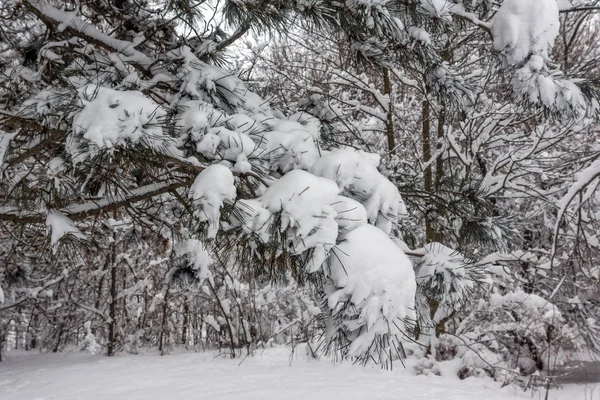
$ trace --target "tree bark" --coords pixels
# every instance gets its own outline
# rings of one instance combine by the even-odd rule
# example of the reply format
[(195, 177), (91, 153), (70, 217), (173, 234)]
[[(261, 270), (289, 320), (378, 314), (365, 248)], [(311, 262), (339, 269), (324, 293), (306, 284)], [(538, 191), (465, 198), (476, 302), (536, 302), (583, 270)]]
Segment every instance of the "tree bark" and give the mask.
[(383, 68), (384, 92), (383, 94), (388, 96), (388, 105), (386, 127), (386, 132), (388, 147), (388, 151), (390, 152), (394, 151), (395, 147), (394, 127), (393, 122), (393, 110), (391, 83), (390, 76), (388, 68)]
[(109, 328), (107, 350), (107, 356), (113, 356), (115, 352), (116, 342), (116, 308), (117, 286), (117, 276), (116, 253), (116, 247), (113, 241), (110, 258), (111, 257), (110, 293), (109, 314), (110, 321), (109, 322)]
[(184, 346), (187, 346), (188, 331), (189, 319), (189, 301), (186, 296), (184, 300), (183, 315), (183, 321), (181, 341)]
[(163, 313), (161, 325), (161, 329), (159, 341), (159, 351), (162, 356), (166, 354), (165, 348), (166, 350), (165, 341), (168, 318), (168, 299), (170, 286), (168, 284), (165, 292), (163, 308)]
[[(430, 103), (425, 99), (422, 103), (422, 139), (423, 161), (424, 164), (428, 164), (431, 159), (430, 121)], [(424, 189), (427, 194), (431, 194), (433, 191), (433, 182), (431, 166), (427, 165), (423, 172), (424, 176)], [(431, 218), (428, 212), (425, 216), (426, 232), (426, 242), (429, 243), (434, 241), (434, 233)]]

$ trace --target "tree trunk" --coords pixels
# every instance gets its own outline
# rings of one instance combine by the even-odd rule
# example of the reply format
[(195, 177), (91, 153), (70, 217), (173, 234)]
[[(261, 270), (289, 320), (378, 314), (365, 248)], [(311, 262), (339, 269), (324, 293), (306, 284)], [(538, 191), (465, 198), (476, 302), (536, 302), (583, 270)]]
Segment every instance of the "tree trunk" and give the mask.
[(57, 338), (57, 340), (52, 350), (53, 353), (57, 353), (59, 349), (62, 338), (62, 337), (64, 330), (64, 323), (61, 323), (58, 333)]
[(164, 297), (163, 312), (160, 335), (159, 336), (159, 351), (161, 355), (166, 355), (165, 348), (166, 348), (164, 343), (165, 341), (165, 335), (168, 319), (168, 302), (169, 290), (170, 288), (168, 284), (167, 286)]
[(388, 96), (388, 105), (386, 127), (386, 132), (388, 147), (388, 151), (390, 152), (394, 151), (395, 147), (395, 142), (393, 120), (393, 109), (391, 84), (389, 72), (389, 68), (383, 68), (384, 92), (383, 94)]
[[(427, 164), (431, 159), (430, 122), (430, 103), (425, 99), (422, 103), (422, 139), (423, 163)], [(433, 191), (433, 182), (431, 166), (428, 164), (424, 171), (424, 189), (427, 194), (431, 194)], [(426, 232), (426, 242), (429, 243), (434, 241), (434, 233), (432, 225), (432, 219), (428, 211), (425, 216)]]
[(117, 276), (116, 253), (116, 247), (114, 243), (112, 245), (111, 259), (110, 290), (109, 317), (109, 328), (107, 348), (107, 356), (114, 356), (116, 345), (116, 308), (117, 286)]
[[(442, 147), (442, 143), (444, 136), (444, 127), (446, 120), (445, 112), (442, 110), (438, 119), (437, 136), (437, 144), (436, 148), (439, 153)], [(436, 160), (436, 170), (435, 185), (435, 189), (438, 190), (444, 174), (443, 169), (443, 157), (439, 154)]]
[(184, 302), (182, 332), (181, 341), (183, 345), (187, 347), (188, 330), (189, 320), (189, 302), (187, 298), (188, 297), (185, 297)]
[(208, 281), (208, 285), (215, 298), (220, 309), (225, 319), (228, 332), (229, 333), (230, 343), (231, 358), (235, 358), (235, 346), (233, 332), (230, 321), (229, 317), (225, 311), (216, 291), (212, 284)]

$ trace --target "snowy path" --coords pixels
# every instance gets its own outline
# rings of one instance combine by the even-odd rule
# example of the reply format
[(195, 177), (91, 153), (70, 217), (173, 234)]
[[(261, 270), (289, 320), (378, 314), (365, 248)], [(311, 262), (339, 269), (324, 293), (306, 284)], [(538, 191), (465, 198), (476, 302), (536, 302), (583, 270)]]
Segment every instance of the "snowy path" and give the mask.
[[(481, 379), (469, 379), (462, 381), (455, 378), (415, 376), (405, 370), (389, 372), (349, 365), (333, 365), (326, 361), (319, 362), (297, 359), (289, 366), (289, 351), (284, 349), (271, 349), (253, 358), (248, 358), (239, 365), (240, 360), (216, 359), (207, 354), (187, 353), (161, 357), (156, 355), (120, 356), (110, 358), (77, 354), (17, 354), (0, 364), (0, 400), (89, 399), (140, 399), (192, 399), (231, 400), (286, 399), (335, 400), (339, 399), (392, 400), (400, 399), (421, 400), (439, 399), (448, 400), (508, 400), (532, 398), (531, 394), (518, 394), (511, 388), (500, 390), (496, 383)], [(565, 399), (577, 400), (583, 391), (569, 391)], [(534, 394), (533, 399), (541, 398)]]

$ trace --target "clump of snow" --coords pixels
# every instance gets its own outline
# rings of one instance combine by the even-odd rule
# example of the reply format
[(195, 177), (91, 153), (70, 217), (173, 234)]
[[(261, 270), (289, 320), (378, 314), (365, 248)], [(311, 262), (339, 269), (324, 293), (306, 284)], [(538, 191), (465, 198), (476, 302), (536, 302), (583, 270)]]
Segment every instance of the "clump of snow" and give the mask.
[(66, 235), (71, 235), (76, 238), (80, 239), (84, 239), (86, 238), (68, 217), (56, 210), (49, 210), (46, 219), (46, 225), (51, 236), (51, 243), (53, 246), (57, 244), (60, 239)]
[(565, 78), (557, 74), (548, 73), (544, 68), (544, 61), (542, 57), (538, 55), (532, 55), (527, 63), (516, 71), (513, 77), (512, 84), (517, 100), (524, 100), (536, 104), (541, 104), (547, 108), (556, 112), (565, 112), (570, 113), (576, 116), (585, 114), (588, 104), (581, 90), (577, 85), (577, 80)]
[[(312, 164), (318, 159), (319, 155), (318, 149), (311, 133), (303, 128), (301, 129), (295, 128), (288, 125), (285, 130), (276, 130), (263, 133), (259, 139), (258, 148), (258, 152), (261, 158), (267, 160), (271, 169), (286, 172), (295, 169), (309, 169)], [(281, 129), (283, 125), (279, 124), (275, 129)]]
[(414, 38), (415, 40), (424, 44), (431, 45), (431, 37), (429, 33), (424, 29), (419, 27), (413, 26), (412, 26), (408, 28), (408, 32), (410, 36)]
[(186, 257), (189, 262), (189, 267), (196, 272), (196, 276), (201, 283), (205, 279), (212, 279), (209, 267), (213, 260), (208, 251), (204, 243), (197, 239), (186, 239), (176, 250), (176, 254)]
[(440, 303), (458, 306), (466, 300), (465, 296), (474, 288), (475, 282), (472, 275), (462, 254), (440, 243), (433, 242), (424, 246), (425, 253), (416, 268), (416, 279), (418, 284), (422, 287), (426, 287), (428, 291), (432, 291), (442, 296)]
[(547, 300), (544, 299), (539, 296), (532, 293), (526, 293), (519, 289), (513, 292), (510, 292), (504, 295), (497, 293), (492, 294), (490, 298), (490, 305), (494, 308), (508, 308), (523, 307), (534, 311), (538, 311), (546, 318), (561, 318), (561, 314), (558, 308)]
[(422, 257), (415, 260), (415, 272), (417, 284), (416, 300), (420, 329), (423, 335), (422, 342), (431, 342), (434, 349), (439, 329), (443, 327), (449, 316), (461, 310), (469, 300), (477, 285), (483, 283), (486, 278), (485, 270), (482, 266), (469, 263), (461, 253), (440, 243), (433, 242), (414, 252), (421, 253)]
[(346, 195), (361, 202), (366, 209), (369, 222), (376, 225), (387, 233), (391, 231), (393, 224), (397, 222), (399, 217), (407, 213), (406, 207), (396, 186), (378, 171), (376, 167), (379, 163), (379, 158), (375, 155), (350, 149), (338, 149), (325, 154), (314, 163), (310, 169), (313, 174), (327, 178), (336, 182)]
[(189, 195), (198, 209), (193, 214), (202, 222), (208, 222), (207, 234), (209, 238), (215, 238), (219, 228), (220, 210), (225, 202), (233, 202), (236, 197), (236, 190), (234, 177), (232, 173), (225, 165), (215, 164), (208, 167), (199, 174), (190, 189)]
[(242, 199), (237, 201), (236, 205), (239, 211), (237, 216), (239, 220), (233, 221), (234, 226), (241, 226), (244, 232), (257, 235), (260, 241), (264, 243), (268, 242), (270, 238), (269, 228), (272, 221), (273, 215), (265, 208), (261, 205), (260, 198), (256, 199)]
[(91, 329), (91, 322), (87, 320), (84, 324), (84, 327), (86, 334), (84, 338), (82, 349), (92, 354), (98, 354), (101, 350), (102, 346), (96, 342), (96, 338)]
[(338, 234), (338, 226), (335, 219), (336, 213), (331, 204), (335, 202), (338, 196), (339, 190), (338, 186), (330, 180), (319, 177), (302, 170), (292, 170), (271, 185), (260, 198), (252, 201), (243, 201), (240, 210), (245, 217), (241, 222), (247, 231), (256, 232), (266, 239), (267, 223), (275, 213), (280, 215), (280, 231), (285, 234), (288, 248), (292, 254), (300, 254), (312, 248), (312, 254), (307, 264), (307, 272), (315, 272), (321, 267), (330, 249), (335, 245)]
[(339, 233), (338, 240), (345, 238), (346, 234), (361, 226), (368, 224), (367, 212), (363, 205), (357, 201), (347, 197), (342, 196), (338, 196), (332, 205), (337, 214), (335, 218), (339, 228)]
[[(194, 150), (209, 159), (225, 159), (238, 164), (235, 168), (237, 172), (250, 172), (251, 166), (247, 159), (260, 160), (264, 168), (285, 173), (293, 169), (308, 169), (320, 155), (317, 143), (320, 133), (320, 122), (306, 113), (298, 113), (286, 119), (275, 116), (275, 111), (265, 108), (265, 101), (259, 98), (250, 96), (250, 102), (239, 103), (235, 111), (230, 114), (221, 110), (211, 104), (215, 100), (198, 92), (194, 99), (181, 101), (179, 105), (181, 111), (177, 123), (179, 127), (195, 146)], [(236, 81), (235, 91), (239, 93), (242, 83)], [(218, 85), (213, 90), (221, 90)], [(244, 91), (246, 98), (249, 92)], [(219, 86), (223, 80), (218, 80)]]
[(450, 21), (451, 19), (450, 11), (454, 3), (447, 0), (420, 0), (421, 5), (430, 15)]
[(505, 0), (493, 19), (491, 28), (494, 48), (502, 54), (509, 65), (517, 65), (522, 63), (532, 54), (541, 56), (544, 60), (548, 60), (548, 50), (552, 47), (559, 32), (559, 14), (556, 0)]
[(248, 160), (245, 154), (241, 153), (236, 159), (236, 162), (234, 166), (234, 170), (239, 173), (244, 174), (250, 173), (252, 170), (252, 166)]
[(172, 139), (165, 135), (162, 129), (162, 121), (166, 113), (162, 108), (142, 93), (137, 91), (120, 91), (94, 85), (87, 85), (78, 90), (80, 100), (83, 107), (75, 116), (73, 120), (73, 133), (67, 145), (67, 149), (75, 161), (88, 157), (92, 157), (100, 150), (112, 149), (116, 147), (129, 147), (138, 143), (159, 152), (168, 153), (175, 156), (179, 155), (179, 151), (174, 147)]
[[(351, 342), (347, 350), (347, 356), (363, 358), (373, 357), (377, 362), (384, 363), (390, 361), (390, 349), (398, 349), (405, 330), (406, 322), (415, 319), (414, 308), (416, 283), (412, 265), (409, 259), (383, 231), (371, 225), (364, 225), (348, 233), (344, 241), (337, 245), (330, 256), (326, 273), (331, 280), (331, 284), (326, 290), (326, 303), (338, 324), (330, 324), (327, 334), (329, 340), (345, 338)], [(378, 338), (391, 345), (383, 351), (377, 346)]]
[(236, 79), (230, 75), (232, 74), (220, 68), (211, 66), (199, 60), (187, 46), (183, 46), (173, 51), (173, 55), (182, 59), (183, 63), (182, 68), (181, 75), (183, 82), (180, 91), (195, 100), (199, 99), (209, 102), (213, 101), (213, 95), (220, 89), (225, 89), (231, 93), (235, 92), (237, 84)]

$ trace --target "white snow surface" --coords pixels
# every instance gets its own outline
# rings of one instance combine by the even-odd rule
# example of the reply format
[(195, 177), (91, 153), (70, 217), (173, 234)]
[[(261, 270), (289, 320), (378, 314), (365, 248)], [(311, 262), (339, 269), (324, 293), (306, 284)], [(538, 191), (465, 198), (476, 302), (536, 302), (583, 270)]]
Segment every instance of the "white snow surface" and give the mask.
[(504, 0), (500, 8), (494, 17), (492, 23), (492, 32), (494, 48), (505, 56), (506, 62), (510, 65), (521, 64), (531, 54), (539, 55), (546, 61), (548, 57), (548, 50), (552, 47), (559, 32), (559, 10), (556, 0)]
[[(326, 360), (309, 360), (299, 348), (293, 355), (288, 348), (270, 348), (258, 351), (254, 357), (232, 360), (221, 357), (215, 357), (215, 353), (180, 353), (162, 357), (153, 353), (134, 355), (120, 354), (111, 358), (83, 353), (61, 354), (41, 354), (34, 352), (20, 352), (8, 353), (6, 362), (0, 363), (0, 398), (4, 400), (103, 400), (204, 399), (227, 400), (305, 400), (350, 400), (354, 399), (387, 400), (405, 399), (416, 400), (494, 400), (543, 399), (543, 393), (517, 392), (511, 386), (500, 390), (500, 384), (485, 378), (469, 378), (462, 381), (453, 376), (452, 369), (442, 370), (442, 376), (414, 375), (410, 359), (406, 369), (398, 368), (393, 371), (383, 371), (377, 368), (363, 368), (349, 363), (333, 364)], [(550, 400), (589, 399), (590, 389), (582, 386), (570, 386), (562, 390), (551, 391)]]
[(546, 300), (541, 297), (534, 294), (528, 294), (519, 289), (504, 295), (496, 293), (492, 294), (490, 300), (491, 306), (495, 308), (504, 307), (508, 308), (515, 307), (522, 307), (540, 311), (543, 315), (549, 319), (556, 318), (560, 319), (561, 315), (559, 309), (547, 300)]

